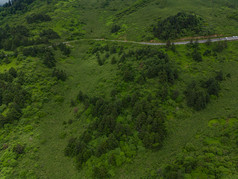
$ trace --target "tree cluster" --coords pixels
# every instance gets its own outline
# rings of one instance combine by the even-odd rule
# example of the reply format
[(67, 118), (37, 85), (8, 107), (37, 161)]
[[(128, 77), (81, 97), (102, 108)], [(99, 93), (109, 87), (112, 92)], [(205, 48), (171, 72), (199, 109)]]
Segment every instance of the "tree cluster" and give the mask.
[(44, 66), (45, 65), (50, 68), (57, 66), (56, 65), (56, 60), (52, 51), (51, 50), (47, 50), (43, 55), (42, 58)]
[[(81, 136), (71, 139), (65, 149), (65, 155), (74, 157), (79, 168), (83, 167), (93, 161), (101, 161), (100, 163), (92, 164), (93, 177), (106, 177), (110, 176), (108, 171), (115, 166), (120, 166), (122, 161), (126, 161), (126, 157), (129, 159), (136, 155), (138, 147), (143, 147), (152, 150), (158, 150), (162, 145), (167, 133), (165, 123), (166, 117), (159, 104), (164, 102), (170, 94), (170, 85), (173, 85), (178, 78), (178, 70), (175, 65), (164, 51), (151, 47), (142, 48), (138, 47), (127, 49), (127, 47), (114, 44), (111, 45), (107, 44), (94, 43), (93, 46), (88, 53), (96, 56), (99, 66), (104, 65), (105, 59), (109, 59), (112, 54), (111, 64), (117, 64), (118, 70), (117, 77), (119, 85), (124, 85), (132, 90), (125, 91), (119, 86), (112, 90), (109, 99), (102, 97), (91, 97), (80, 91), (76, 99), (71, 101), (71, 105), (75, 107), (79, 103), (85, 106), (75, 113), (77, 117), (86, 115), (91, 121)], [(159, 83), (158, 87), (151, 93), (143, 90), (147, 80), (150, 81), (155, 80)], [(108, 162), (105, 166), (101, 160), (102, 158)], [(173, 98), (177, 98), (179, 94), (175, 93)], [(120, 151), (119, 154), (115, 154), (115, 151)], [(94, 160), (95, 156), (98, 160)]]
[[(190, 54), (193, 60), (197, 62), (201, 62), (203, 59), (200, 49), (199, 44), (197, 40), (196, 40), (194, 43), (192, 39), (189, 44), (188, 42), (187, 46), (186, 44), (187, 48), (192, 52)], [(206, 54), (204, 55), (209, 55), (209, 50), (208, 52), (203, 52)]]
[(174, 39), (191, 34), (200, 34), (203, 30), (203, 22), (202, 18), (198, 16), (193, 14), (189, 14), (184, 12), (180, 12), (174, 16), (171, 16), (163, 20), (158, 21), (158, 23), (157, 24), (153, 26), (153, 30), (152, 31), (155, 37), (156, 37), (163, 40)]
[(4, 106), (9, 109), (6, 115), (6, 116), (1, 115), (0, 118), (0, 126), (2, 126), (7, 123), (10, 123), (20, 118), (22, 114), (21, 109), (24, 108), (28, 100), (30, 100), (30, 95), (27, 91), (22, 88), (22, 84), (24, 84), (24, 79), (23, 74), (19, 75), (19, 78), (17, 72), (14, 68), (10, 68), (8, 72), (0, 74), (0, 106)]
[(200, 110), (204, 109), (209, 102), (210, 100), (210, 96), (213, 95), (218, 96), (219, 94), (220, 88), (220, 84), (219, 84), (223, 79), (223, 74), (221, 70), (220, 73), (219, 71), (215, 77), (216, 78), (209, 78), (208, 80), (204, 81), (193, 81), (189, 84), (187, 86), (185, 93), (187, 104), (189, 107), (193, 107), (196, 110)]
[[(90, 113), (95, 119), (88, 127), (79, 138), (72, 138), (65, 149), (65, 153), (67, 156), (76, 157), (77, 165), (80, 168), (93, 156), (99, 157), (119, 147), (121, 142), (127, 142), (134, 137), (134, 134), (137, 133), (141, 141), (146, 148), (153, 149), (157, 149), (161, 147), (166, 133), (164, 122), (165, 117), (163, 113), (159, 110), (157, 105), (153, 103), (148, 99), (140, 99), (142, 96), (137, 92), (127, 96), (122, 99), (114, 98), (108, 102), (104, 98), (98, 97), (89, 97), (80, 91), (77, 97), (77, 101), (83, 103), (85, 107), (84, 111), (90, 109), (91, 113)], [(123, 115), (123, 111), (128, 109), (132, 109), (132, 119), (129, 121), (117, 121), (118, 117)], [(102, 172), (105, 174), (109, 174), (106, 168), (102, 167), (105, 171), (101, 170), (97, 172)], [(91, 144), (103, 137), (105, 140), (101, 140), (95, 145)], [(110, 165), (116, 165), (114, 159), (110, 159)], [(100, 169), (94, 168), (96, 170)]]
[(4, 28), (0, 28), (0, 49), (2, 48), (6, 50), (13, 50), (20, 46), (23, 46), (28, 45), (32, 43), (29, 39), (30, 33), (28, 29), (24, 26), (18, 25), (20, 26), (10, 27), (7, 24)]
[(36, 13), (38, 14), (33, 13), (35, 14), (28, 15), (26, 18), (28, 24), (43, 22), (51, 21), (51, 17), (49, 15), (41, 13)]
[[(237, 143), (238, 139), (235, 134), (238, 132), (237, 120), (234, 125), (225, 125), (218, 120), (218, 122), (214, 125), (209, 127), (209, 132), (203, 132), (198, 140), (199, 145), (192, 143), (188, 143), (183, 149), (175, 158), (174, 160), (161, 167), (155, 175), (147, 178), (172, 178), (176, 179), (181, 178), (195, 178), (199, 177), (206, 178), (216, 178), (218, 179), (223, 178), (229, 175), (231, 176), (235, 176), (237, 172), (235, 167), (237, 162), (237, 158), (235, 157), (237, 152)], [(208, 138), (219, 142), (210, 144), (207, 140)], [(229, 120), (226, 121), (229, 123)]]
[(67, 79), (67, 75), (66, 74), (63, 70), (55, 69), (54, 69), (52, 73), (52, 77), (56, 77), (58, 80), (65, 81)]
[(50, 51), (50, 49), (44, 46), (33, 46), (31, 47), (27, 47), (23, 48), (22, 52), (24, 56), (38, 57), (42, 57), (41, 56), (49, 51)]
[[(56, 32), (51, 29), (46, 29), (39, 33), (40, 37), (36, 38), (31, 38), (31, 35), (29, 30), (24, 26), (20, 25), (13, 27), (7, 25), (5, 26), (6, 27), (0, 28), (0, 49), (9, 50), (14, 50), (18, 47), (22, 46), (26, 46), (42, 44), (48, 44), (49, 42), (49, 40), (54, 39), (60, 38), (60, 37)], [(62, 47), (61, 47), (63, 51), (66, 54), (70, 54), (69, 49)]]
[(117, 33), (121, 28), (119, 25), (115, 24), (113, 24), (113, 26), (111, 28), (111, 33)]
[[(122, 76), (124, 81), (128, 82), (129, 81), (134, 81), (136, 75), (139, 75), (137, 82), (141, 83), (145, 82), (147, 78), (149, 79), (154, 78), (158, 78), (161, 83), (166, 83), (173, 84), (174, 82), (178, 77), (178, 69), (177, 69), (175, 64), (171, 63), (171, 62), (167, 54), (162, 51), (156, 51), (150, 48), (140, 48), (135, 50), (131, 50), (127, 53), (123, 53), (118, 63), (119, 68), (121, 71)], [(129, 63), (125, 63), (126, 58), (135, 61), (141, 61), (140, 66), (140, 70), (137, 70), (130, 65)]]
[(213, 50), (215, 52), (219, 52), (217, 53), (221, 52), (228, 47), (227, 42), (228, 41), (220, 41), (216, 43), (214, 43)]
[(39, 47), (38, 46), (34, 46), (32, 47), (24, 48), (23, 51), (23, 55), (26, 56), (38, 57), (42, 59), (43, 64), (50, 68), (55, 67), (56, 63), (55, 57), (53, 52), (52, 51), (52, 50), (47, 47), (43, 46)]
[[(136, 80), (142, 84), (148, 78), (154, 78), (158, 77), (162, 83), (168, 83), (173, 84), (178, 77), (178, 70), (176, 66), (170, 60), (167, 54), (161, 50), (159, 51), (154, 49), (150, 47), (143, 48), (139, 48), (125, 52), (123, 52), (123, 47), (121, 46), (113, 45), (109, 47), (108, 45), (102, 46), (100, 44), (96, 44), (91, 50), (91, 53), (96, 55), (98, 63), (100, 66), (104, 64), (106, 58), (102, 58), (102, 53), (106, 52), (110, 52), (110, 54), (119, 53), (120, 55), (119, 60), (112, 59), (111, 63), (115, 64), (117, 62), (119, 68), (121, 72), (120, 74), (125, 82), (129, 82), (129, 81), (133, 82), (138, 74), (139, 72), (139, 78)], [(129, 62), (130, 61), (141, 61), (140, 69), (139, 71), (134, 69), (131, 64), (125, 62), (125, 61)]]
[(9, 1), (5, 3), (1, 9), (2, 11), (3, 9), (3, 11), (2, 15), (15, 14), (19, 11), (24, 12), (26, 12), (28, 9), (28, 4), (29, 6), (32, 2), (33, 3), (34, 0), (9, 0)]
[(52, 40), (53, 39), (57, 39), (61, 37), (53, 30), (51, 29), (45, 29), (39, 34), (41, 38), (47, 38)]
[(187, 44), (187, 48), (192, 52), (190, 53), (188, 54), (191, 55), (192, 59), (197, 62), (201, 62), (203, 60), (203, 56), (209, 56), (214, 55), (212, 56), (217, 56), (217, 53), (219, 53), (226, 49), (227, 49), (228, 45), (227, 46), (227, 41), (221, 41), (214, 43), (211, 44), (210, 40), (208, 38), (208, 41), (206, 43), (207, 46), (211, 46), (209, 50), (209, 48), (204, 51), (202, 55), (201, 50), (202, 49), (200, 49), (198, 41), (193, 42), (193, 40), (189, 41), (191, 42)]
[(56, 51), (56, 49), (60, 49), (60, 51), (61, 51), (63, 55), (68, 56), (70, 55), (71, 51), (69, 47), (64, 43), (61, 43), (57, 44), (53, 44), (53, 47)]

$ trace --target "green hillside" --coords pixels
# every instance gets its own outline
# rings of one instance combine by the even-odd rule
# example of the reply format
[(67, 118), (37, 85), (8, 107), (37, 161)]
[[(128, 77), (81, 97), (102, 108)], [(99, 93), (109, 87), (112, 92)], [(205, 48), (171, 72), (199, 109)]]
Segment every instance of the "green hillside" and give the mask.
[[(36, 36), (38, 31), (47, 28), (51, 28), (60, 34), (64, 39), (101, 38), (120, 39), (141, 41), (142, 40), (150, 40), (154, 39), (153, 35), (150, 33), (152, 26), (156, 24), (157, 22), (181, 12), (196, 14), (198, 16), (203, 20), (202, 26), (209, 32), (197, 34), (200, 35), (204, 35), (207, 33), (211, 35), (215, 34), (220, 35), (236, 35), (236, 31), (238, 24), (236, 16), (237, 12), (237, 2), (234, 0), (215, 0), (211, 1), (199, 0), (190, 1), (186, 0), (179, 1), (169, 0), (131, 0), (127, 1), (121, 0), (113, 0), (87, 1), (83, 0), (79, 1), (66, 1), (50, 0), (46, 2), (44, 1), (29, 1), (31, 5), (21, 5), (28, 7), (23, 10), (9, 10), (10, 6), (2, 12), (2, 24), (6, 24), (6, 23), (14, 25), (18, 24), (25, 25), (31, 29)], [(31, 17), (35, 14), (45, 14), (50, 16), (51, 21), (31, 23), (27, 23), (27, 17)], [(114, 25), (118, 25), (120, 28), (116, 33), (110, 33)]]
[[(197, 178), (238, 178), (237, 155), (238, 114), (237, 110), (238, 92), (238, 41), (227, 41), (211, 42), (210, 38), (218, 36), (237, 36), (238, 23), (237, 19), (238, 5), (237, 0), (215, 0), (211, 1), (199, 0), (190, 1), (186, 0), (90, 0), (71, 1), (57, 0), (13, 0), (0, 8), (0, 178), (74, 178), (160, 178), (164, 179)], [(190, 39), (194, 37), (209, 39), (203, 45), (194, 40), (185, 45), (175, 45), (170, 42)], [(127, 41), (133, 42), (150, 41), (167, 42), (164, 46), (141, 45)], [(111, 40), (126, 40), (121, 42)]]

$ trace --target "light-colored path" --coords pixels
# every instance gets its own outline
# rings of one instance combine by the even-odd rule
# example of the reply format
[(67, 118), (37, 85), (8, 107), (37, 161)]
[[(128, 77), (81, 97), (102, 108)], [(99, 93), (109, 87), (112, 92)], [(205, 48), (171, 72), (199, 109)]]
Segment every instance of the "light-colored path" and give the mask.
[[(128, 41), (120, 40), (116, 40), (100, 39), (93, 39), (91, 40), (100, 41), (108, 41), (115, 42), (132, 43), (146, 45), (152, 45), (163, 46), (167, 44), (168, 43), (160, 43), (144, 42)], [(226, 37), (218, 38), (210, 39), (210, 42), (228, 41), (233, 41), (238, 40), (238, 36), (233, 36), (231, 37)], [(190, 41), (183, 41), (179, 42), (170, 42), (173, 43), (176, 45), (184, 45), (190, 43)], [(209, 40), (208, 39), (205, 39), (201, 40), (197, 40), (198, 43), (205, 43)], [(195, 42), (194, 40), (193, 42)]]

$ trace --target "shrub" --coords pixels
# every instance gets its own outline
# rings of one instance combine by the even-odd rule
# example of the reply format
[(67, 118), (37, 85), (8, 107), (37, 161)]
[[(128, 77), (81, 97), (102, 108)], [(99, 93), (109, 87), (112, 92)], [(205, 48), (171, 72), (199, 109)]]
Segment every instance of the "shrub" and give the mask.
[(15, 79), (17, 76), (17, 70), (16, 72), (15, 68), (11, 67), (9, 70), (9, 74), (11, 74)]
[(67, 46), (65, 43), (60, 43), (58, 46), (61, 51), (63, 54), (64, 55), (69, 56), (71, 52), (70, 48), (68, 47)]
[(47, 51), (44, 55), (43, 60), (43, 65), (44, 63), (47, 67), (51, 68), (56, 66), (55, 65), (56, 61), (54, 55), (51, 51)]
[(121, 28), (119, 25), (115, 24), (111, 27), (111, 33), (115, 33), (119, 31)]
[(207, 91), (200, 86), (200, 83), (194, 81), (188, 85), (186, 89), (185, 94), (187, 102), (187, 105), (194, 108), (195, 110), (199, 110), (204, 109), (209, 101), (209, 95)]
[(48, 15), (39, 13), (37, 14), (32, 14), (26, 17), (27, 23), (29, 24), (42, 22), (51, 21), (51, 17)]
[(23, 145), (19, 144), (15, 145), (13, 148), (13, 152), (15, 152), (17, 154), (23, 154), (25, 149), (25, 147)]
[(65, 81), (67, 79), (67, 75), (66, 74), (63, 70), (55, 69), (54, 68), (52, 75), (52, 77), (55, 77), (59, 80)]
[(95, 178), (104, 179), (109, 177), (108, 171), (106, 167), (101, 165), (102, 166), (97, 166), (93, 168), (93, 175)]
[(114, 57), (112, 57), (111, 62), (111, 64), (116, 64), (117, 62), (116, 58)]
[(196, 49), (195, 49), (192, 54), (193, 61), (194, 60), (198, 62), (201, 62), (202, 60), (202, 56), (200, 52)]
[(61, 37), (56, 33), (56, 32), (51, 29), (45, 29), (47, 30), (43, 30), (40, 34), (40, 37), (45, 37), (49, 39), (57, 39)]

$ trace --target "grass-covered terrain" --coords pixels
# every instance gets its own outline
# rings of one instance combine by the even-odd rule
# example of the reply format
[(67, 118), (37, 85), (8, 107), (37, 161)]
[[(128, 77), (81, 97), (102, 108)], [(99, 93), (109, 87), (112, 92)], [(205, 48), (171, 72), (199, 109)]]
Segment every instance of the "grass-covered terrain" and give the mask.
[[(188, 171), (183, 168), (185, 164), (177, 164), (179, 155), (186, 157), (193, 155), (204, 157), (204, 152), (198, 152), (203, 148), (209, 148), (215, 145), (221, 152), (224, 147), (230, 147), (231, 158), (233, 158), (233, 143), (223, 143), (222, 138), (217, 133), (214, 125), (220, 121), (232, 121), (232, 128), (236, 125), (236, 90), (233, 86), (236, 80), (236, 72), (237, 64), (235, 50), (238, 44), (236, 42), (228, 43), (228, 47), (222, 52), (208, 57), (204, 55), (201, 62), (197, 62), (187, 53), (195, 47), (185, 46), (176, 46), (175, 52), (164, 47), (149, 47), (107, 43), (75, 42), (71, 44), (71, 57), (62, 59), (57, 63), (57, 67), (63, 70), (67, 75), (67, 79), (63, 82), (59, 81), (51, 87), (51, 95), (39, 111), (39, 118), (34, 114), (29, 115), (35, 120), (30, 120), (27, 126), (22, 118), (18, 123), (9, 126), (15, 133), (6, 133), (6, 124), (4, 128), (3, 136), (7, 135), (2, 144), (9, 146), (1, 152), (7, 160), (14, 159), (14, 164), (2, 163), (3, 174), (15, 177), (41, 177), (58, 178), (101, 177), (95, 176), (98, 172), (103, 177), (136, 178), (140, 176), (154, 176), (161, 175), (167, 178), (169, 174), (167, 165), (171, 165), (171, 175), (177, 172), (177, 167), (181, 168), (181, 176), (186, 172), (192, 176), (199, 172), (214, 176), (211, 169), (203, 171), (203, 166), (199, 164), (200, 170), (196, 166)], [(186, 88), (192, 81), (207, 81), (210, 77), (214, 78), (219, 76), (221, 70), (223, 80), (219, 83), (219, 92), (215, 95), (211, 95), (205, 109), (198, 111), (188, 107), (185, 94)], [(144, 110), (152, 109), (151, 105), (155, 105), (164, 115), (164, 124), (166, 128), (166, 136), (159, 145), (152, 138), (145, 139), (145, 135), (139, 136), (141, 130), (152, 130), (148, 128), (139, 127), (145, 123), (136, 123), (143, 115), (136, 117), (136, 113)], [(148, 76), (147, 66), (151, 60), (143, 57), (126, 57), (133, 51), (138, 52), (143, 49), (147, 49), (147, 55), (153, 52), (157, 55), (167, 54), (172, 63), (171, 67), (176, 66), (178, 77), (164, 83), (161, 76)], [(107, 105), (112, 105), (110, 101), (117, 102), (116, 108), (122, 104), (121, 110), (108, 124), (113, 125), (126, 123), (127, 130), (117, 129), (110, 131), (110, 127), (103, 125), (101, 129), (90, 129), (90, 125), (99, 125), (94, 123), (105, 118), (99, 114), (94, 114), (96, 107), (90, 99), (95, 96), (104, 98)], [(73, 160), (68, 156), (77, 156), (78, 153), (67, 149), (74, 138), (80, 142), (87, 139), (79, 139), (88, 132), (93, 135), (88, 136), (91, 142), (85, 146), (91, 149), (91, 157), (80, 164), (81, 160), (77, 157)], [(101, 141), (107, 140), (110, 134), (116, 135), (113, 141), (120, 140), (112, 148), (105, 146), (100, 153)], [(123, 103), (124, 97), (130, 96), (137, 92), (138, 103), (128, 108), (129, 102)], [(15, 154), (13, 147), (18, 144), (25, 146), (24, 154)], [(203, 53), (209, 49), (213, 49), (218, 44), (207, 45), (199, 45), (199, 51)], [(229, 174), (236, 174), (236, 169), (231, 170), (227, 163), (218, 161), (218, 165), (227, 169)], [(128, 79), (127, 71), (122, 66), (127, 65), (134, 77)], [(87, 107), (82, 98), (85, 94), (89, 97)], [(230, 136), (234, 136), (234, 131), (224, 126)], [(198, 148), (195, 155), (185, 148), (192, 145), (191, 152)], [(121, 62), (123, 54), (119, 55), (121, 47), (125, 56), (125, 60)], [(163, 130), (161, 123), (156, 131)], [(98, 60), (98, 55), (104, 63), (102, 64)], [(99, 52), (94, 49), (107, 49)], [(144, 81), (140, 75), (145, 73)], [(142, 105), (149, 105), (147, 109)], [(116, 158), (111, 160), (111, 155)], [(115, 51), (109, 51), (115, 47)], [(55, 51), (56, 55), (61, 52)], [(7, 154), (9, 151), (13, 155)], [(223, 174), (221, 169), (219, 174)], [(122, 132), (120, 137), (119, 130)]]
[(176, 45), (168, 43), (164, 46), (153, 46), (107, 41), (97, 41), (98, 38), (119, 39), (138, 41), (160, 40), (158, 41), (176, 40), (192, 36), (223, 35), (237, 35), (237, 1), (226, 1), (214, 0), (209, 2), (202, 0), (189, 1), (159, 0), (137, 0), (63, 1), (53, 0), (43, 1), (17, 0), (4, 5), (0, 11), (1, 30), (0, 35), (0, 178), (170, 178), (238, 178), (237, 138), (238, 116), (237, 110), (238, 92), (238, 51), (238, 42), (221, 42), (200, 44), (192, 42), (186, 45)]
[[(182, 38), (183, 36), (220, 35), (228, 36), (237, 35), (238, 22), (236, 17), (237, 11), (237, 2), (234, 0), (215, 0), (211, 1), (199, 0), (190, 1), (186, 0), (177, 1), (171, 0), (112, 0), (88, 1), (84, 0), (78, 1), (61, 1), (57, 0), (39, 1), (26, 1), (20, 0), (24, 3), (15, 3), (15, 6), (5, 8), (1, 13), (1, 22), (3, 26), (7, 24), (12, 25), (20, 24), (25, 25), (31, 29), (36, 38), (41, 30), (50, 28), (57, 32), (65, 39), (80, 39), (85, 38), (89, 39), (94, 38), (104, 38), (141, 41), (144, 40), (166, 40), (169, 38)], [(195, 16), (199, 22), (198, 27), (187, 25), (192, 29), (178, 29), (179, 33), (175, 36), (170, 33), (171, 37), (165, 37), (158, 34), (153, 35), (153, 26), (159, 23), (165, 22), (167, 18), (171, 19), (179, 13), (184, 13), (190, 15)], [(170, 28), (170, 23), (163, 28)], [(187, 24), (180, 24), (179, 26), (183, 27)], [(116, 31), (112, 30), (117, 26)], [(190, 33), (194, 32), (195, 28), (197, 33)], [(185, 17), (184, 22), (187, 21)], [(19, 8), (23, 6), (25, 8)]]

